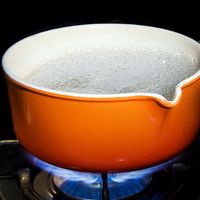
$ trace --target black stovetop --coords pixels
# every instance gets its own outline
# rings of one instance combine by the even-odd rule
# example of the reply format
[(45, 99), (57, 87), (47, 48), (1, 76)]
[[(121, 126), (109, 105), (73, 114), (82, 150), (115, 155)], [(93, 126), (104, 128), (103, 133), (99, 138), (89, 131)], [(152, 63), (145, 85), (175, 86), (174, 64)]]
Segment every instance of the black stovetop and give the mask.
[[(60, 195), (53, 189), (47, 191), (43, 197), (37, 192), (37, 188), (39, 187), (39, 191), (43, 189), (43, 184), (38, 177), (40, 187), (37, 185), (35, 190), (33, 182), (35, 176), (41, 177), (42, 176), (46, 177), (50, 177), (47, 172), (43, 171), (37, 167), (33, 166), (31, 162), (27, 160), (27, 156), (20, 144), (16, 141), (12, 140), (11, 141), (0, 141), (0, 199), (3, 200), (47, 200), (51, 199), (54, 200), (60, 200), (73, 199), (70, 197)], [(167, 168), (155, 173), (150, 184), (141, 192), (140, 192), (133, 197), (129, 197), (124, 199), (149, 200), (160, 200), (169, 199), (174, 200), (178, 199), (196, 200), (200, 200), (200, 135), (198, 135), (194, 142), (187, 150), (184, 157), (173, 164)], [(110, 199), (107, 195), (104, 187), (102, 187), (102, 191), (98, 198), (101, 199)], [(102, 185), (106, 187), (107, 183), (104, 180)], [(117, 189), (119, 192), (120, 188)]]

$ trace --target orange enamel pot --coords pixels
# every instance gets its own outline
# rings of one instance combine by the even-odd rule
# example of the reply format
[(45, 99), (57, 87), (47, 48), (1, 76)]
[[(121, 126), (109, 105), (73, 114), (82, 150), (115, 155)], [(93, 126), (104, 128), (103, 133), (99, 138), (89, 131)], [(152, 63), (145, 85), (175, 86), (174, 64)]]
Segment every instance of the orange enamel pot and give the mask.
[(173, 157), (187, 147), (193, 140), (199, 129), (200, 121), (200, 71), (179, 83), (176, 87), (174, 99), (170, 101), (158, 94), (142, 93), (136, 93), (104, 95), (82, 94), (62, 92), (40, 87), (24, 82), (20, 77), (28, 72), (35, 64), (43, 59), (47, 59), (65, 48), (75, 48), (90, 45), (100, 45), (113, 44), (121, 46), (128, 45), (132, 42), (137, 45), (156, 45), (161, 48), (173, 48), (174, 45), (187, 50), (200, 61), (200, 45), (195, 41), (183, 35), (166, 30), (150, 27), (134, 25), (116, 24), (93, 24), (56, 29), (34, 35), (14, 44), (4, 55), (2, 64), (7, 78), (14, 129), (17, 137), (25, 149), (37, 157), (47, 162), (64, 168), (85, 171), (101, 172), (126, 171), (142, 168), (157, 164)]

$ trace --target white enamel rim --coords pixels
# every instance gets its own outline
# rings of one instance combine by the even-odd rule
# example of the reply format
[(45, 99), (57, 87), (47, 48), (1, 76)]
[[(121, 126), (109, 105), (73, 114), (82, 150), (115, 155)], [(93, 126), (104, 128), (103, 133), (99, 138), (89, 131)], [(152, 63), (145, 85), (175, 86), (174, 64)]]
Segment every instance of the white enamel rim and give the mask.
[(37, 86), (26, 82), (22, 80), (8, 69), (8, 65), (7, 61), (10, 53), (14, 47), (18, 45), (27, 39), (34, 39), (34, 38), (42, 33), (46, 33), (54, 31), (59, 31), (63, 29), (78, 29), (84, 27), (88, 28), (98, 26), (96, 27), (113, 26), (126, 26), (145, 27), (158, 30), (163, 31), (170, 33), (175, 34), (179, 37), (183, 37), (186, 41), (187, 40), (195, 46), (200, 49), (200, 44), (196, 41), (186, 36), (176, 32), (160, 28), (148, 26), (141, 25), (127, 24), (86, 24), (84, 25), (79, 25), (60, 28), (53, 29), (32, 35), (21, 40), (10, 47), (4, 54), (2, 58), (2, 63), (3, 69), (6, 75), (17, 83), (27, 88), (27, 86), (29, 90), (33, 89), (40, 93), (44, 93), (42, 92), (48, 93), (48, 95), (60, 95), (64, 98), (74, 98), (76, 101), (76, 97), (79, 98), (84, 98), (81, 100), (95, 100), (99, 101), (104, 100), (112, 100), (112, 101), (116, 99), (118, 102), (121, 98), (121, 100), (125, 100), (125, 98), (132, 98), (137, 97), (137, 99), (141, 97), (150, 97), (154, 99), (164, 106), (167, 107), (173, 107), (178, 104), (181, 98), (182, 92), (182, 88), (186, 85), (190, 84), (195, 80), (199, 78), (200, 78), (200, 70), (191, 76), (180, 82), (176, 85), (174, 96), (174, 99), (170, 101), (161, 95), (156, 93), (131, 93), (109, 94), (89, 94), (69, 92), (66, 92), (50, 89), (43, 87)]

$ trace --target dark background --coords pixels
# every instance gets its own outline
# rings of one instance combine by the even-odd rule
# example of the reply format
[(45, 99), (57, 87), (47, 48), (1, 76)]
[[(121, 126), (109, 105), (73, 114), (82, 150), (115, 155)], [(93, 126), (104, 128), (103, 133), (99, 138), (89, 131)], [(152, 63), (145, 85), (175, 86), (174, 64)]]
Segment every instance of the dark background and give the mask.
[[(79, 24), (98, 23), (126, 23), (147, 25), (159, 27), (172, 30), (186, 35), (196, 40), (200, 40), (200, 9), (198, 9), (198, 5), (193, 1), (180, 1), (182, 2), (174, 1), (173, 2), (161, 0), (160, 3), (153, 3), (153, 1), (147, 2), (141, 0), (139, 5), (137, 1), (123, 1), (116, 2), (108, 1), (107, 2), (101, 1), (93, 1), (92, 3), (84, 1), (65, 1), (65, 3), (58, 0), (56, 1), (51, 1), (44, 3), (29, 0), (24, 2), (12, 0), (8, 0), (0, 5), (0, 58), (9, 46), (21, 39), (35, 33), (46, 30), (59, 27)], [(4, 79), (2, 69), (0, 69), (0, 140), (3, 139), (16, 137), (13, 134), (10, 110), (5, 78)]]

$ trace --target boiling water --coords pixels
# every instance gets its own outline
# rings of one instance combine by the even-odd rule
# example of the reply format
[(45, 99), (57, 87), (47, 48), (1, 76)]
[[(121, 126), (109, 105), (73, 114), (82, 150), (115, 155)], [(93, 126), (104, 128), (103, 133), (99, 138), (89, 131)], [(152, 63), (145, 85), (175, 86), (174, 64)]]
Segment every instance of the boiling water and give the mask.
[(157, 93), (162, 95), (169, 100), (173, 99), (175, 88), (178, 83), (193, 74), (199, 70), (199, 64), (196, 59), (186, 52), (178, 50), (173, 50), (172, 52), (155, 49), (136, 49), (132, 48), (126, 49), (98, 48), (96, 49), (93, 48), (89, 49), (75, 50), (71, 52), (65, 52), (43, 63), (38, 64), (24, 79), (26, 81), (32, 84), (43, 87), (61, 91), (90, 94), (107, 94), (130, 93)]

